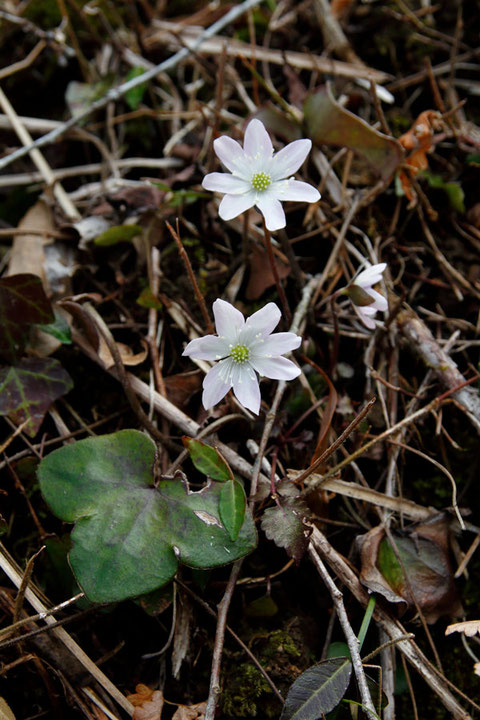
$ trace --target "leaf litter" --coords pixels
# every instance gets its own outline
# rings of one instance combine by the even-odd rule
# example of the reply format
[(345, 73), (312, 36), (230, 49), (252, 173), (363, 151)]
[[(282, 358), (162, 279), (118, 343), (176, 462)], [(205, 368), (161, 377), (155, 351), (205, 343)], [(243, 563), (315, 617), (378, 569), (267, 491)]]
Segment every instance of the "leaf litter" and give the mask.
[[(368, 587), (379, 604), (367, 629), (364, 654), (375, 653), (388, 636), (399, 668), (401, 655), (426, 682), (412, 697), (382, 652), (385, 700), (375, 711), (386, 718), (415, 716), (415, 705), (440, 717), (469, 718), (475, 699), (478, 560), (470, 534), (479, 535), (474, 470), (478, 462), (478, 305), (480, 274), (476, 181), (480, 136), (475, 83), (478, 18), (447, 6), (312, 1), (287, 5), (248, 1), (230, 9), (206, 3), (129, 3), (123, 7), (14, 2), (1, 11), (2, 61), (0, 189), (0, 276), (1, 566), (5, 572), (1, 604), (6, 628), (32, 612), (42, 591), (47, 605), (62, 603), (77, 579), (91, 599), (109, 606), (73, 604), (50, 617), (71, 625), (51, 630), (66, 649), (47, 652), (43, 619), (29, 623), (39, 635), (6, 645), (0, 693), (7, 712), (21, 718), (60, 709), (70, 717), (104, 712), (63, 659), (72, 652), (104, 690), (112, 709), (147, 718), (316, 717), (334, 707), (338, 718), (349, 716), (348, 703), (360, 703), (371, 718), (381, 696), (356, 660), (333, 659), (330, 650), (361, 632)], [(201, 405), (202, 379), (211, 366), (203, 359), (181, 357), (187, 344), (209, 333), (210, 306), (219, 297), (247, 317), (273, 302), (283, 311), (279, 331), (303, 337), (292, 357), (301, 374), (285, 386), (262, 376), (259, 415), (254, 417), (231, 392), (209, 411)], [(266, 125), (277, 157), (290, 142), (312, 140), (313, 152), (294, 178), (323, 194), (308, 207), (294, 200), (284, 203), (285, 223), (266, 212), (274, 231), (269, 237), (256, 210), (219, 218), (217, 197), (201, 188), (204, 176), (225, 172), (211, 148), (222, 136), (243, 145), (247, 128), (253, 119)], [(353, 286), (357, 267), (384, 266), (380, 304), (357, 318), (342, 288)], [(143, 430), (146, 493), (170, 511), (168, 520), (139, 506), (133, 459), (138, 456), (124, 434)], [(55, 144), (40, 142), (30, 162), (25, 151), (32, 137), (66, 129), (70, 112), (75, 126)], [(189, 620), (174, 674), (169, 664), (182, 621), (181, 602), (189, 605)], [(192, 45), (217, 20), (221, 26), (199, 47), (172, 61), (175, 51)], [(166, 560), (158, 546), (167, 535), (171, 564), (159, 579), (152, 566)], [(253, 177), (261, 204), (269, 179), (267, 162)], [(348, 625), (336, 619), (337, 606), (331, 581), (342, 589)], [(181, 256), (165, 222), (174, 227), (186, 254)], [(116, 438), (119, 447), (109, 459), (105, 438)], [(53, 483), (42, 499), (35, 471), (40, 463), (40, 484)], [(356, 296), (357, 309), (369, 309), (371, 298)], [(376, 402), (364, 416), (361, 410), (375, 395)], [(443, 669), (431, 675), (430, 659)], [(51, 669), (65, 672), (65, 686)], [(168, 70), (151, 71), (165, 60)]]

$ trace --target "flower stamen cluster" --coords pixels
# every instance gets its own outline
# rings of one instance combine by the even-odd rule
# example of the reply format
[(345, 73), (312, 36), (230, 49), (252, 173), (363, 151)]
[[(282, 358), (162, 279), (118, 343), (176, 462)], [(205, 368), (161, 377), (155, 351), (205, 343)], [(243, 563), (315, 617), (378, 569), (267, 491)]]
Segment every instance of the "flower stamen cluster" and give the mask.
[(254, 189), (260, 192), (262, 192), (268, 188), (271, 184), (271, 180), (270, 176), (266, 173), (262, 171), (263, 172), (256, 173), (252, 178), (251, 184)]
[(250, 354), (250, 350), (246, 346), (242, 345), (237, 345), (231, 349), (230, 355), (234, 363), (240, 364), (248, 361)]

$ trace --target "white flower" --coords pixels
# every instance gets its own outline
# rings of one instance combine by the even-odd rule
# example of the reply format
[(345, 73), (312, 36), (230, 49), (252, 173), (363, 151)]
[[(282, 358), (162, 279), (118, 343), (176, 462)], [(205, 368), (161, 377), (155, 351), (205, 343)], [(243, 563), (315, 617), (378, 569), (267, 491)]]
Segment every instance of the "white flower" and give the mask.
[(383, 312), (388, 309), (388, 303), (386, 299), (383, 295), (372, 287), (381, 282), (383, 273), (386, 267), (386, 263), (381, 263), (369, 267), (359, 273), (349, 286), (345, 290), (353, 304), (355, 311), (363, 323), (370, 329), (375, 329), (375, 323), (373, 319), (378, 310)]
[(310, 151), (312, 143), (309, 139), (299, 139), (289, 144), (275, 155), (270, 138), (262, 122), (257, 119), (252, 119), (245, 130), (243, 150), (238, 142), (227, 136), (218, 137), (214, 142), (215, 153), (231, 174), (214, 172), (206, 175), (201, 183), (205, 189), (226, 194), (220, 203), (219, 214), (223, 220), (230, 220), (256, 205), (265, 218), (266, 226), (270, 232), (286, 227), (285, 214), (280, 201), (296, 201), (315, 202), (320, 199), (320, 192), (310, 184), (296, 180), (290, 176), (298, 170)]
[(251, 316), (245, 321), (243, 314), (228, 302), (218, 299), (212, 304), (218, 336), (210, 335), (192, 340), (184, 350), (183, 355), (203, 360), (218, 361), (206, 375), (203, 382), (203, 395), (202, 399), (205, 409), (209, 409), (220, 401), (232, 387), (235, 395), (243, 406), (258, 414), (260, 406), (260, 393), (257, 373), (272, 379), (291, 380), (301, 374), (299, 369), (292, 361), (280, 356), (299, 347), (302, 338), (291, 332), (271, 333), (280, 320), (281, 312), (275, 303), (269, 303)]

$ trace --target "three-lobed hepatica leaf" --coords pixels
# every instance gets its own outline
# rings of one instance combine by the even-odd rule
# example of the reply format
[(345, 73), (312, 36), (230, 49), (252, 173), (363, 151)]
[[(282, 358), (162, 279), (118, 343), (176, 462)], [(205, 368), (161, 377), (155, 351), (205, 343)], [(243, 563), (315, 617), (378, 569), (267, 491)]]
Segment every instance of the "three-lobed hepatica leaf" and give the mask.
[(179, 561), (194, 568), (210, 568), (230, 563), (252, 551), (256, 545), (257, 537), (252, 517), (248, 512), (237, 539), (233, 541), (219, 518), (219, 498), (222, 485), (210, 483), (199, 492), (191, 492), (182, 474), (169, 478), (162, 477), (154, 484), (153, 469), (155, 457), (155, 446), (143, 433), (133, 430), (124, 430), (113, 434), (83, 440), (55, 451), (42, 460), (37, 472), (44, 498), (54, 513), (64, 521), (76, 523), (72, 536), (73, 546), (69, 558), (76, 578), (88, 598), (96, 603), (118, 601), (150, 592), (169, 582), (176, 572)]
[(341, 701), (349, 684), (352, 666), (350, 659), (343, 657), (336, 657), (317, 663), (309, 668), (298, 677), (290, 688), (285, 703), (280, 720), (317, 720), (337, 706)]
[(25, 273), (0, 279), (0, 357), (6, 361), (13, 363), (22, 355), (28, 325), (50, 323), (54, 321), (54, 316), (50, 302), (46, 296), (40, 278), (36, 275)]
[(0, 367), (0, 415), (7, 415), (18, 425), (26, 421), (25, 430), (30, 437), (34, 437), (38, 431), (45, 414), (54, 401), (68, 392), (73, 386), (73, 381), (57, 360), (53, 358), (24, 358), (13, 366)]

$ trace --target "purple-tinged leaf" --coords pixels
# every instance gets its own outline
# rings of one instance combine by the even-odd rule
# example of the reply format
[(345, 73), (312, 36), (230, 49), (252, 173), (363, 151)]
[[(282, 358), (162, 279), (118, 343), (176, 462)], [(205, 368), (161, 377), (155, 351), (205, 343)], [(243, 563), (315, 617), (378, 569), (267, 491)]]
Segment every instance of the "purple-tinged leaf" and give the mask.
[(0, 279), (0, 356), (13, 364), (22, 354), (28, 325), (50, 323), (54, 321), (54, 316), (50, 302), (44, 292), (41, 279), (35, 275), (26, 273), (14, 275)]
[(35, 436), (43, 420), (45, 414), (55, 400), (65, 394), (74, 386), (70, 377), (57, 360), (52, 358), (25, 358), (16, 365), (0, 368), (0, 415), (7, 415), (17, 426), (27, 420), (25, 430), (30, 437)]

